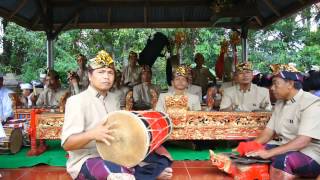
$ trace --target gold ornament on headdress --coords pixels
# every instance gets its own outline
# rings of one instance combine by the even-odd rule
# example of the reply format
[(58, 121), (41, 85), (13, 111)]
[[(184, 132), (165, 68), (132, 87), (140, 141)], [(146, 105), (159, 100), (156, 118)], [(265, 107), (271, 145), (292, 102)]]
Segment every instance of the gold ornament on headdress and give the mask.
[(248, 70), (252, 71), (252, 64), (249, 62), (244, 62), (246, 63), (241, 63), (236, 65), (236, 71), (239, 72), (246, 70)]
[(271, 70), (273, 75), (279, 74), (282, 71), (295, 72), (299, 72), (294, 66), (286, 64), (272, 64), (271, 66), (270, 64), (270, 68)]
[(105, 67), (109, 67), (113, 66), (113, 62), (114, 62), (111, 56), (106, 51), (102, 50), (100, 51), (99, 51), (96, 57), (92, 59), (90, 59), (89, 64), (93, 70), (94, 69)]
[(187, 77), (189, 72), (188, 73), (188, 68), (185, 66), (181, 66), (177, 67), (174, 73), (175, 76), (183, 76)]
[(230, 43), (235, 46), (240, 44), (240, 40), (241, 41), (239, 33), (235, 31), (233, 31), (230, 36)]

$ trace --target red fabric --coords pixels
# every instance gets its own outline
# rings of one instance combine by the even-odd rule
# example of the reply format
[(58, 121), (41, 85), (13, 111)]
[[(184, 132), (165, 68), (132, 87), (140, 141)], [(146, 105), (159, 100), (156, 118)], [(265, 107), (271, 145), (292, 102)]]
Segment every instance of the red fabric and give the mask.
[(252, 151), (256, 151), (264, 148), (263, 145), (255, 141), (250, 141), (248, 142), (243, 142), (239, 143), (238, 148), (237, 146), (237, 150), (240, 155), (240, 156), (244, 156), (247, 153)]
[(222, 52), (220, 52), (220, 54), (216, 62), (215, 67), (216, 76), (220, 79), (222, 79), (223, 74), (224, 70), (224, 53)]
[(235, 175), (234, 178), (238, 180), (268, 180), (270, 179), (269, 172), (269, 166), (266, 164), (254, 164), (250, 165), (246, 165), (246, 166), (245, 170)]
[(166, 156), (166, 157), (172, 161), (173, 161), (173, 160), (170, 154), (166, 149), (166, 147), (165, 149), (162, 145), (160, 146), (157, 148), (156, 148), (154, 152), (160, 155)]

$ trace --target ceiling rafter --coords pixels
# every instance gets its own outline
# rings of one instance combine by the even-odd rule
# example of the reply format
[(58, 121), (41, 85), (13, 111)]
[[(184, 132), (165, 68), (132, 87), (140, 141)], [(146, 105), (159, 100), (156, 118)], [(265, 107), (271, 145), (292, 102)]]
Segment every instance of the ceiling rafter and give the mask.
[(273, 4), (271, 1), (272, 0), (263, 0), (268, 7), (279, 17), (281, 17), (281, 15), (279, 11), (277, 9)]
[(10, 14), (9, 18), (12, 19), (12, 17), (18, 13), (25, 5), (27, 1), (28, 0), (22, 0), (14, 11)]
[(69, 24), (75, 19), (78, 13), (79, 12), (87, 5), (87, 1), (81, 1), (81, 2), (76, 4), (75, 10), (73, 12), (67, 19), (65, 22), (55, 29), (54, 34), (53, 32), (53, 37), (55, 37)]
[[(178, 1), (170, 0), (149, 0), (148, 3), (149, 7), (156, 6), (169, 6), (173, 7), (190, 6), (210, 6), (210, 1), (206, 0), (196, 0), (198, 1), (192, 0), (182, 0)], [(88, 2), (88, 6), (108, 7), (115, 7), (113, 6), (120, 7), (118, 6), (125, 7), (132, 7), (141, 6), (145, 5), (146, 1), (147, 0), (117, 0), (115, 1), (90, 1)], [(75, 3), (72, 1), (54, 1), (53, 0), (52, 5), (58, 7), (69, 7), (73, 5)]]
[(42, 20), (47, 36), (51, 36), (52, 35), (51, 28), (52, 30), (51, 26), (52, 28), (52, 23), (49, 18), (48, 16), (49, 12), (48, 8), (47, 3), (42, 4), (43, 1), (41, 0), (35, 0), (36, 4), (37, 7), (39, 12), (40, 12), (40, 16)]
[[(13, 20), (18, 24), (22, 26), (27, 27), (28, 27), (29, 29), (30, 25), (29, 21), (24, 18), (17, 16), (13, 16), (15, 17), (10, 20)], [(0, 8), (0, 16), (5, 18), (5, 19), (9, 20), (10, 15), (12, 12), (6, 9), (2, 8)]]

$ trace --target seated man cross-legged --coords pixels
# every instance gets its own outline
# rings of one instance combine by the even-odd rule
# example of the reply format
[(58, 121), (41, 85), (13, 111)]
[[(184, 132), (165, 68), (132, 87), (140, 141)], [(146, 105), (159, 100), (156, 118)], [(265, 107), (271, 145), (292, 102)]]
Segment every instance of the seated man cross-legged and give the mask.
[(105, 119), (109, 113), (120, 109), (120, 105), (116, 95), (109, 91), (113, 85), (115, 77), (115, 70), (113, 60), (109, 54), (104, 51), (100, 51), (97, 56), (88, 62), (88, 75), (90, 83), (88, 89), (78, 94), (71, 97), (67, 100), (65, 116), (61, 138), (61, 145), (69, 154), (69, 158), (67, 162), (67, 171), (73, 179), (129, 179), (146, 179), (150, 180), (158, 178), (163, 179), (170, 179), (172, 175), (172, 169), (170, 168), (172, 161), (166, 156), (159, 153), (158, 149), (151, 153), (138, 165), (134, 167), (128, 168), (109, 161), (103, 160), (99, 154), (96, 147), (96, 141), (105, 143), (107, 145), (111, 145), (116, 138), (112, 135), (117, 131), (115, 123), (103, 126)]
[[(272, 163), (270, 169), (270, 179), (294, 179), (300, 177), (311, 178), (315, 178), (320, 175), (320, 123), (319, 119), (320, 105), (320, 98), (315, 96), (310, 93), (306, 92), (301, 89), (300, 75), (295, 68), (283, 64), (280, 68), (273, 68), (278, 70), (273, 76), (271, 90), (277, 100), (272, 116), (263, 132), (253, 141), (240, 143), (237, 149), (241, 154), (245, 154), (248, 156), (257, 156), (266, 159), (271, 159)], [(271, 139), (275, 136), (277, 137), (276, 141)], [(261, 146), (265, 144), (265, 147)]]

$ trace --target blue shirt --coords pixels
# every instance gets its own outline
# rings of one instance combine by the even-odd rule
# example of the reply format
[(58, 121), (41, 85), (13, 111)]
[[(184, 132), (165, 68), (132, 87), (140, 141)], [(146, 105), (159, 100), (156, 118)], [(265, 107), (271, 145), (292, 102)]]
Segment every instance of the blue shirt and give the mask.
[(0, 90), (0, 120), (5, 122), (8, 117), (13, 117), (12, 102), (9, 96), (10, 93), (12, 93), (12, 91), (4, 87), (1, 87)]

